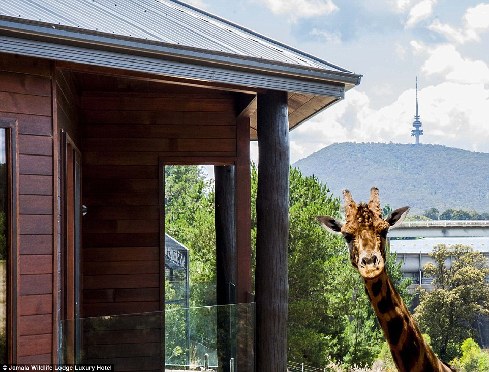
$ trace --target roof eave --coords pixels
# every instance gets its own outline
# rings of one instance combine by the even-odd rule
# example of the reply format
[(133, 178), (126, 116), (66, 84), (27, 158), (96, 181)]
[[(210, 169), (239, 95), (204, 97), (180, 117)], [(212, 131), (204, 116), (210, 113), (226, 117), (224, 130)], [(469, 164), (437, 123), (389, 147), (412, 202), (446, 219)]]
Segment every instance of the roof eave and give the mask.
[(350, 72), (330, 70), (281, 63), (273, 61), (223, 53), (140, 39), (124, 37), (75, 28), (19, 19), (0, 15), (0, 35), (7, 35), (18, 38), (62, 45), (108, 50), (116, 53), (146, 56), (164, 59), (176, 59), (181, 62), (185, 61), (189, 63), (215, 65), (228, 69), (252, 71), (263, 74), (271, 74), (331, 84), (343, 85), (346, 90), (359, 84), (362, 76)]

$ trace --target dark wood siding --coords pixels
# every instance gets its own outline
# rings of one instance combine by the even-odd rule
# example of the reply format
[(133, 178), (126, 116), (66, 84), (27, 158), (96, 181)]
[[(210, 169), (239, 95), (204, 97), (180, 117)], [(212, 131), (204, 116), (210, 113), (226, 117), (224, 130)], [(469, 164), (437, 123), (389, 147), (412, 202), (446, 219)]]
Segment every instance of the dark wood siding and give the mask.
[[(233, 95), (208, 92), (202, 94), (182, 93), (85, 93), (82, 97), (83, 202), (89, 209), (83, 221), (83, 289), (83, 317), (162, 311), (163, 307), (162, 298), (162, 275), (164, 271), (160, 246), (160, 162), (162, 158), (207, 162), (214, 158), (234, 161), (236, 154), (236, 125)], [(162, 341), (161, 314), (141, 316), (134, 328), (132, 317), (115, 317), (104, 333), (93, 332), (90, 324), (86, 324), (84, 336), (91, 346), (86, 352), (89, 361), (98, 362), (100, 357), (108, 355), (119, 370), (160, 370), (162, 361), (161, 345)]]
[(17, 307), (17, 363), (50, 363), (52, 358), (52, 340), (53, 250), (53, 159), (51, 66), (49, 62), (10, 55), (0, 55), (0, 116), (18, 120), (18, 137), (17, 141), (19, 182), (17, 191), (19, 216), (18, 221), (19, 246), (15, 248), (19, 256), (17, 297), (12, 305)]
[(209, 91), (204, 94), (173, 93), (85, 93), (81, 101), (83, 116), (83, 153), (84, 167), (83, 202), (88, 206), (88, 213), (84, 220), (84, 316), (110, 315), (162, 310), (160, 295), (160, 263), (159, 178), (159, 158), (167, 156), (173, 158), (184, 157), (201, 158), (203, 162), (212, 157), (234, 158), (236, 154), (236, 131), (233, 96), (229, 94), (213, 93)]

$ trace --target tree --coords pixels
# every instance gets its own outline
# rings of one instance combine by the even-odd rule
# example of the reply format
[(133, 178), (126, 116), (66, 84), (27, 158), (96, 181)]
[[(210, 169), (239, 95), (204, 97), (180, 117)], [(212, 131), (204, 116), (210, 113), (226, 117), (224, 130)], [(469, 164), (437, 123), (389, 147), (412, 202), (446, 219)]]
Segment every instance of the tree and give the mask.
[(214, 195), (212, 181), (206, 179), (202, 170), (199, 166), (165, 166), (165, 232), (170, 235), (190, 249), (190, 268), (191, 302), (192, 306), (215, 305), (216, 301), (215, 294), (215, 282), (216, 278), (215, 257), (214, 199)]
[[(307, 177), (302, 175), (298, 169), (290, 168), (290, 198), (289, 202), (290, 224), (288, 253), (289, 263), (289, 307), (288, 340), (289, 360), (322, 368), (332, 360), (349, 365), (365, 365), (371, 363), (381, 348), (383, 336), (364, 290), (363, 281), (351, 265), (346, 245), (341, 237), (325, 233), (316, 220), (317, 215), (330, 215), (340, 218), (340, 200), (332, 195), (326, 186), (313, 176)], [(179, 167), (165, 168), (166, 194), (166, 211), (165, 215), (166, 231), (190, 249), (192, 306), (212, 305), (215, 298), (213, 288), (206, 291), (194, 290), (202, 284), (210, 282), (215, 283), (215, 262), (214, 197), (211, 185), (196, 167)], [(404, 297), (407, 285), (402, 279), (400, 268), (392, 254), (386, 264), (394, 283), (399, 284), (398, 289)], [(254, 207), (257, 187), (257, 168), (252, 166), (252, 243), (256, 241), (256, 212)], [(205, 331), (210, 324), (195, 320), (197, 332), (208, 338)], [(176, 342), (171, 352), (175, 359), (182, 358)]]
[[(347, 247), (341, 236), (327, 234), (315, 220), (318, 215), (340, 216), (340, 200), (332, 195), (326, 186), (313, 176), (304, 176), (297, 168), (290, 168), (290, 189), (289, 212), (290, 218), (289, 245), (289, 307), (288, 340), (289, 360), (317, 367), (324, 367), (331, 359), (349, 366), (371, 364), (379, 351), (383, 340), (383, 336), (369, 301), (365, 294), (363, 281), (350, 263)], [(387, 266), (396, 284), (403, 283), (399, 265), (395, 263), (395, 256), (390, 256)], [(405, 295), (407, 284), (399, 290)], [(253, 178), (255, 183), (256, 171)]]
[(423, 215), (430, 219), (434, 220), (438, 220), (440, 217), (440, 213), (438, 209), (433, 207), (425, 211)]
[(458, 358), (455, 358), (451, 363), (452, 366), (456, 367), (458, 371), (465, 372), (484, 372), (489, 371), (489, 354), (481, 350), (480, 346), (471, 338), (467, 338), (469, 339), (464, 340), (461, 346), (462, 357)]
[[(424, 269), (425, 274), (433, 278), (433, 283), (434, 288), (431, 292), (426, 290), (420, 289), (420, 303), (416, 310), (415, 315), (423, 332), (428, 333), (431, 337), (433, 349), (443, 360), (450, 360), (459, 355), (458, 345), (467, 338), (472, 337), (478, 338), (478, 331), (475, 325), (478, 316), (489, 315), (489, 286), (485, 281), (486, 276), (489, 275), (486, 260), (482, 254), (467, 246), (459, 245), (447, 246), (442, 244), (434, 247), (433, 253), (429, 256), (433, 257), (434, 263), (427, 264)], [(451, 266), (446, 264), (451, 261)]]

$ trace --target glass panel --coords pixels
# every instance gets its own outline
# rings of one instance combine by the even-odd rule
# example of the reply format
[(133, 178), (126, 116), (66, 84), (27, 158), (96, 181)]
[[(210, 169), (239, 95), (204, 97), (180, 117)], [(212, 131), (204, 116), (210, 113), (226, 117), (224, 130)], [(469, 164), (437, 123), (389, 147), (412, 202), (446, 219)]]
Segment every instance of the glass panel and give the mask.
[[(231, 321), (228, 326), (230, 343), (238, 346), (236, 357), (232, 362), (235, 371), (250, 371), (254, 371), (254, 356), (253, 351), (255, 328), (255, 307), (253, 302), (245, 304), (191, 308), (177, 308), (164, 312), (159, 312), (114, 316), (106, 316), (63, 321), (65, 327), (74, 327), (73, 322), (77, 322), (81, 335), (80, 350), (76, 362), (80, 364), (113, 364), (116, 370), (161, 370), (166, 357), (165, 371), (180, 370), (201, 371), (203, 367), (217, 371), (218, 367), (218, 328), (225, 328), (218, 325), (219, 314), (224, 312)], [(163, 320), (171, 321), (163, 331)], [(163, 350), (163, 337), (166, 344), (166, 350)]]
[(7, 363), (7, 291), (8, 249), (8, 180), (7, 157), (6, 129), (2, 128), (0, 130), (0, 363)]

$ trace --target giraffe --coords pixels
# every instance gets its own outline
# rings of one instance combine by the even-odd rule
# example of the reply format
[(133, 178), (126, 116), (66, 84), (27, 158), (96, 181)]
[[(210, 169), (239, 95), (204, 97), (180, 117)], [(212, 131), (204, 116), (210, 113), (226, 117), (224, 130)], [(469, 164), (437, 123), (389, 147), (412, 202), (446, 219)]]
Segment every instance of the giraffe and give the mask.
[(391, 281), (385, 268), (386, 256), (385, 245), (389, 228), (400, 224), (409, 211), (409, 207), (405, 207), (394, 210), (386, 219), (382, 218), (378, 188), (372, 187), (369, 203), (355, 203), (348, 189), (343, 192), (345, 204), (346, 220), (344, 224), (328, 216), (321, 216), (317, 219), (326, 230), (336, 233), (341, 233), (348, 244), (351, 263), (357, 269), (364, 280), (365, 290), (380, 324), (397, 368), (402, 372), (453, 371), (450, 367), (439, 360), (430, 347), (425, 342), (418, 327)]

